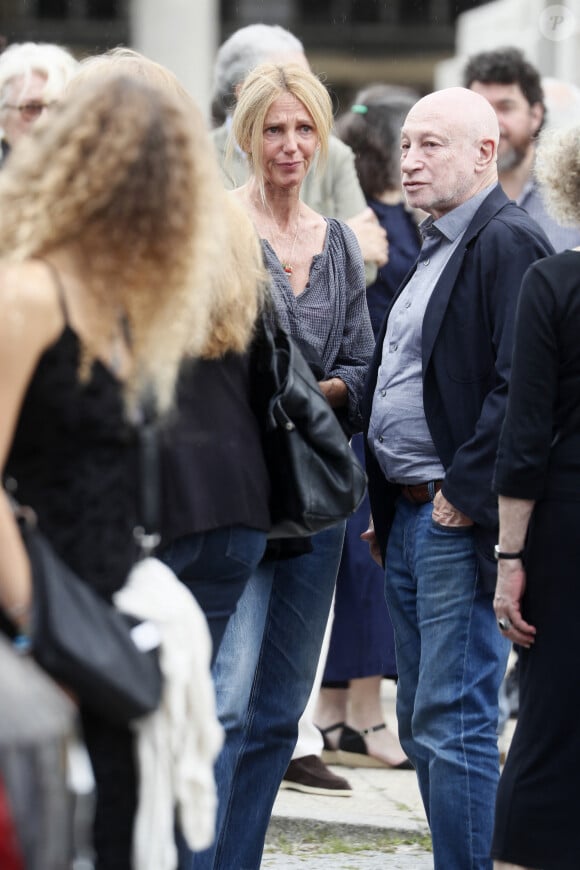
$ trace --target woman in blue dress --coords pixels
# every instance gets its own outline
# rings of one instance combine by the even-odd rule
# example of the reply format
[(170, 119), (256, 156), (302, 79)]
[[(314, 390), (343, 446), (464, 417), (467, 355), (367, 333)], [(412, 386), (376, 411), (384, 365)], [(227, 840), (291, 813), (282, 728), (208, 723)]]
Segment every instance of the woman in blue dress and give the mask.
[[(396, 735), (387, 728), (381, 707), (380, 690), (382, 677), (397, 679), (393, 631), (384, 595), (383, 571), (370, 559), (367, 546), (359, 537), (367, 530), (370, 508), (366, 497), (355, 515), (349, 520), (337, 582), (333, 625), (326, 667), (315, 718), (324, 736), (324, 761), (354, 766), (407, 767), (408, 763)], [(367, 301), (375, 337), (398, 287), (416, 259), (421, 244), (414, 214), (405, 206), (400, 185), (399, 160), (399, 138), (402, 121), (419, 95), (408, 89), (374, 84), (359, 92), (350, 111), (337, 121), (336, 132), (354, 151), (359, 180), (368, 203), (387, 232), (389, 247), (389, 261), (379, 269), (376, 281), (367, 287)], [(360, 459), (364, 461), (362, 435), (355, 435), (351, 443)]]

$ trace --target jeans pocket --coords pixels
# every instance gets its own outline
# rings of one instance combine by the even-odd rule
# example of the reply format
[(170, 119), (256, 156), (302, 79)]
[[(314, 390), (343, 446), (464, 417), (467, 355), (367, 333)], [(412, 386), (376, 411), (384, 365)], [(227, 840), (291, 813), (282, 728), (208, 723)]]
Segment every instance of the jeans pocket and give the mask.
[(446, 533), (453, 535), (466, 534), (472, 534), (475, 528), (474, 524), (459, 526), (447, 526), (439, 523), (431, 518), (431, 524), (433, 529), (439, 532)]
[(160, 550), (157, 554), (158, 558), (166, 564), (178, 575), (192, 562), (198, 557), (202, 544), (202, 537), (198, 535), (187, 535), (174, 540)]
[(226, 550), (226, 556), (231, 560), (251, 568), (255, 567), (261, 560), (265, 550), (267, 537), (266, 532), (243, 526), (232, 526), (229, 530), (229, 535)]

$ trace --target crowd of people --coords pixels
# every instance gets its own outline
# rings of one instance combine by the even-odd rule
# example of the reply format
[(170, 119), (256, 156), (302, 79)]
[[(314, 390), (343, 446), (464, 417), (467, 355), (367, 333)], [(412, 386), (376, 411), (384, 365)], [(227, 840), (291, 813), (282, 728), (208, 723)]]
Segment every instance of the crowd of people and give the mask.
[[(152, 487), (143, 465), (142, 421), (153, 418), (157, 557), (201, 606), (213, 644), (207, 682), (215, 693), (215, 758), (206, 746), (205, 767), (158, 794), (171, 818), (170, 844), (157, 870), (258, 870), (278, 788), (349, 797), (351, 784), (327, 764), (408, 770), (416, 776), (432, 837), (435, 870), (575, 870), (574, 792), (580, 760), (576, 737), (574, 609), (579, 551), (575, 531), (580, 423), (579, 285), (575, 263), (580, 246), (580, 126), (550, 124), (541, 76), (517, 48), (485, 51), (467, 60), (462, 84), (422, 96), (410, 89), (377, 83), (361, 89), (335, 123), (329, 91), (309, 66), (302, 44), (284, 28), (259, 24), (239, 29), (221, 46), (215, 62), (214, 130), (170, 70), (127, 48), (78, 61), (60, 45), (12, 44), (0, 56), (0, 301), (1, 461), (4, 487), (0, 493), (0, 696), (15, 712), (0, 734), (0, 865), (58, 870), (74, 859), (62, 748), (70, 739), (77, 700), (65, 683), (65, 695), (24, 653), (34, 649), (38, 587), (18, 523), (18, 504), (29, 510), (57, 555), (100, 598), (113, 606), (140, 556), (143, 493)], [(256, 344), (264, 321), (283, 330), (303, 357), (368, 476), (368, 496), (353, 516), (307, 537), (272, 537), (272, 489), (256, 398)], [(106, 712), (80, 701), (78, 720), (96, 784), (91, 843), (96, 870), (143, 870), (157, 832), (135, 822), (142, 803), (138, 725), (113, 723)], [(17, 755), (17, 716), (27, 716), (37, 697), (50, 711), (50, 752), (41, 756), (55, 784), (36, 804), (53, 844), (40, 857), (22, 782), (30, 773)], [(501, 778), (498, 733), (506, 716), (505, 674), (512, 644), (518, 652), (519, 719)], [(397, 724), (385, 722), (380, 686), (385, 678), (397, 681)], [(161, 640), (160, 671), (169, 681), (169, 653)], [(191, 763), (176, 737), (172, 763)], [(198, 808), (200, 829), (182, 807)]]

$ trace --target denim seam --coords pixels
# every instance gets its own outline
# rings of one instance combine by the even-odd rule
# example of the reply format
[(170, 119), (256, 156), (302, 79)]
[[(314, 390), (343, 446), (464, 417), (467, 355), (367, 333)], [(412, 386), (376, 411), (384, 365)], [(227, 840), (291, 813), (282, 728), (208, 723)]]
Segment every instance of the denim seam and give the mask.
[[(463, 755), (463, 760), (465, 769), (468, 795), (467, 806), (469, 821), (469, 831), (473, 832), (473, 822), (471, 810), (472, 805), (471, 800), (471, 786), (470, 771), (466, 756), (466, 751), (464, 738), (465, 734), (465, 712), (464, 708), (465, 698), (465, 675), (467, 664), (467, 655), (468, 645), (471, 635), (474, 605), (476, 594), (476, 585), (474, 582), (472, 597), (470, 607), (469, 629), (467, 641), (465, 645), (464, 654), (461, 700), (461, 739)], [(469, 845), (471, 866), (474, 866), (473, 843), (473, 836), (471, 836)]]
[(249, 739), (249, 734), (255, 715), (255, 708), (252, 703), (256, 692), (255, 686), (259, 675), (262, 658), (262, 652), (264, 645), (263, 643), (250, 695), (249, 707), (252, 711), (246, 720), (244, 731), (245, 736), (241, 742), (232, 778), (229, 796), (221, 830), (218, 835), (215, 853), (214, 867), (219, 870), (224, 849), (224, 839), (223, 835), (228, 830), (233, 804), (232, 798), (234, 791), (233, 784), (237, 778)]
[[(230, 787), (227, 806), (222, 827), (219, 833), (215, 853), (214, 867), (219, 870), (224, 849), (224, 835), (228, 828), (233, 806), (234, 783), (238, 775), (249, 740), (250, 731), (256, 714), (256, 706), (254, 702), (257, 692), (257, 686), (261, 676), (266, 643), (266, 631), (263, 638), (249, 697), (247, 714), (243, 729), (244, 737), (241, 742), (236, 761)], [(267, 626), (272, 600), (272, 592), (271, 590), (266, 621)]]

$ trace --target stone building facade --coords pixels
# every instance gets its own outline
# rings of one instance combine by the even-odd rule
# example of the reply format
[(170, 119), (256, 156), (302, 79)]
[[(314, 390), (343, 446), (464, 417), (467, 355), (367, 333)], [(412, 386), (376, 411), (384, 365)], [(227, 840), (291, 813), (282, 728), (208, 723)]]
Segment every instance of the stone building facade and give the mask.
[(277, 23), (289, 28), (303, 41), (313, 68), (324, 76), (335, 90), (338, 105), (356, 88), (373, 80), (412, 85), (423, 91), (432, 88), (434, 66), (454, 54), (456, 18), (465, 10), (481, 5), (482, 0), (275, 0), (123, 0), (0, 0), (0, 33), (8, 42), (28, 40), (58, 42), (72, 48), (78, 55), (91, 54), (119, 44), (131, 45), (172, 68), (203, 107), (209, 107), (211, 92), (211, 65), (217, 45), (239, 26), (256, 22)]

